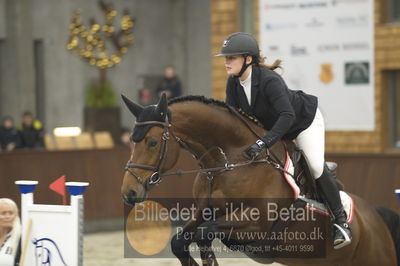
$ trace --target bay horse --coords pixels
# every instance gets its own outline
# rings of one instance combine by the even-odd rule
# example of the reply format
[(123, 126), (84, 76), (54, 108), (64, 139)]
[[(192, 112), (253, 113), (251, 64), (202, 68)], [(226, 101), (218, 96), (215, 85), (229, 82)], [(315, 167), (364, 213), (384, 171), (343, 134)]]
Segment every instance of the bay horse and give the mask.
[[(186, 149), (196, 157), (200, 166), (193, 187), (193, 194), (198, 207), (193, 219), (183, 227), (183, 233), (193, 233), (194, 238), (187, 239), (179, 238), (177, 233), (171, 240), (171, 247), (174, 254), (180, 261), (182, 265), (198, 265), (189, 252), (188, 246), (193, 242), (206, 249), (199, 249), (203, 265), (218, 265), (214, 251), (210, 249), (212, 240), (200, 238), (198, 230), (201, 226), (210, 232), (218, 231), (223, 233), (242, 232), (256, 232), (311, 231), (309, 227), (296, 221), (278, 226), (278, 230), (273, 226), (277, 222), (266, 219), (235, 221), (224, 219), (230, 214), (228, 208), (222, 208), (228, 199), (236, 199), (244, 205), (240, 213), (254, 207), (261, 211), (260, 216), (265, 216), (265, 202), (256, 199), (277, 199), (278, 210), (288, 209), (294, 201), (293, 190), (283, 177), (283, 171), (280, 167), (280, 161), (286, 161), (286, 145), (282, 140), (267, 150), (262, 160), (248, 160), (243, 154), (244, 149), (256, 141), (258, 135), (265, 135), (266, 131), (247, 116), (237, 114), (234, 109), (223, 102), (199, 96), (185, 96), (167, 101), (164, 94), (157, 105), (143, 107), (122, 96), (127, 107), (136, 118), (136, 122), (131, 143), (131, 155), (126, 167), (121, 191), (125, 204), (134, 205), (145, 200), (149, 190), (167, 176), (166, 171), (172, 168), (177, 161), (181, 147)], [(393, 239), (391, 232), (380, 215), (361, 198), (351, 194), (354, 204), (354, 209), (351, 222), (353, 232), (352, 243), (340, 249), (333, 249), (331, 230), (332, 225), (329, 216), (316, 215), (316, 223), (329, 229), (322, 243), (325, 251), (323, 256), (311, 257), (274, 256), (271, 250), (253, 250), (255, 244), (249, 239), (225, 238), (220, 241), (231, 249), (240, 245), (243, 249), (239, 250), (255, 261), (266, 264), (276, 262), (288, 265), (397, 265), (396, 247), (398, 251), (399, 237)], [(205, 221), (201, 211), (210, 206), (219, 206), (221, 211), (213, 222)], [(295, 247), (302, 240), (296, 239), (275, 239), (273, 244)], [(397, 218), (396, 224), (392, 227), (392, 231), (399, 228), (397, 213), (392, 213), (388, 219)]]

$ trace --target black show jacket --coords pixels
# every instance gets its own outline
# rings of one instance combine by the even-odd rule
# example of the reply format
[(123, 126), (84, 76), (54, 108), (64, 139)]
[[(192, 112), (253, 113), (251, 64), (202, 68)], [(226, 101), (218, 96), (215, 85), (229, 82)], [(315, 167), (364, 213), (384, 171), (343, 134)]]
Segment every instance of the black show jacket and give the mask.
[(273, 71), (266, 68), (253, 65), (251, 77), (251, 106), (249, 104), (243, 88), (240, 83), (238, 78), (232, 76), (228, 78), (226, 92), (226, 100), (227, 104), (240, 109), (259, 120), (260, 122), (268, 132), (263, 141), (270, 147), (281, 139), (291, 140), (296, 138), (300, 132), (309, 127), (315, 116), (318, 103), (317, 97), (307, 94), (302, 91), (295, 91), (289, 89), (280, 75)]

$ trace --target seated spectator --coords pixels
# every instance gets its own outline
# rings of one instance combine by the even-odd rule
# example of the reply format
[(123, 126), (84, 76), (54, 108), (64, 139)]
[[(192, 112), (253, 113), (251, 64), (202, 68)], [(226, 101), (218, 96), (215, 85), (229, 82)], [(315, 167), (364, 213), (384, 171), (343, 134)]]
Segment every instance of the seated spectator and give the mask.
[(157, 89), (157, 92), (160, 96), (163, 92), (164, 93), (166, 94), (167, 98), (172, 98), (176, 97), (181, 96), (182, 92), (181, 83), (175, 72), (175, 69), (171, 66), (169, 66), (165, 68), (164, 72), (164, 76), (162, 80)]
[(0, 198), (0, 266), (13, 266), (19, 264), (21, 245), (21, 227), (20, 220), (18, 212), (18, 208), (16, 204), (13, 200), (6, 198)]
[(22, 146), (27, 149), (44, 148), (44, 135), (43, 126), (41, 122), (33, 117), (32, 113), (28, 111), (27, 111), (23, 113), (22, 120), (20, 128), (20, 133), (22, 141)]
[(11, 151), (22, 147), (22, 144), (20, 136), (17, 130), (14, 126), (14, 122), (12, 118), (9, 116), (5, 116), (2, 121), (2, 123), (0, 129), (0, 150), (7, 151)]

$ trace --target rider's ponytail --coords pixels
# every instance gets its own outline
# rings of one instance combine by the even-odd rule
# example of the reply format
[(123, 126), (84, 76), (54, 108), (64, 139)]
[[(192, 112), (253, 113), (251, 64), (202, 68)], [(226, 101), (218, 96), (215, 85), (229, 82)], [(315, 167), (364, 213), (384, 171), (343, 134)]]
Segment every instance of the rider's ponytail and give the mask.
[(253, 64), (257, 65), (258, 66), (272, 70), (274, 70), (278, 68), (282, 69), (281, 62), (283, 62), (279, 59), (275, 60), (275, 62), (271, 65), (265, 63), (266, 57), (260, 57), (262, 56), (254, 57), (253, 55)]

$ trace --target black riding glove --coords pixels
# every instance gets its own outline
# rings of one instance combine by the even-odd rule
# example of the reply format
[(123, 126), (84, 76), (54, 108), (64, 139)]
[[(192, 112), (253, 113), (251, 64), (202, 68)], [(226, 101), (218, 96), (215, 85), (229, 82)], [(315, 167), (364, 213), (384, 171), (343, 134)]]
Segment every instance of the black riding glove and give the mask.
[(246, 156), (251, 159), (255, 158), (260, 155), (263, 150), (266, 146), (265, 142), (263, 140), (259, 139), (252, 145), (248, 147), (245, 151)]

